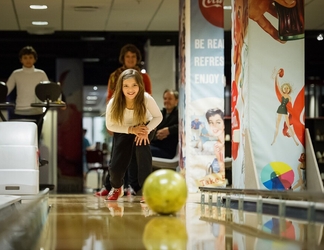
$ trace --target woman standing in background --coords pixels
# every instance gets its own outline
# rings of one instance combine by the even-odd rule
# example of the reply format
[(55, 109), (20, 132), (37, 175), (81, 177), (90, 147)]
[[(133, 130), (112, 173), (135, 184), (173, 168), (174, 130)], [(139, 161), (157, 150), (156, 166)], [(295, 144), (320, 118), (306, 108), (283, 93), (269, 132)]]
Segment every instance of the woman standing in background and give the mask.
[[(110, 74), (108, 82), (108, 86), (106, 102), (108, 104), (113, 95), (114, 94), (118, 78), (123, 71), (127, 69), (134, 69), (141, 73), (144, 85), (145, 92), (152, 94), (152, 86), (150, 78), (147, 73), (142, 73), (139, 65), (142, 59), (140, 51), (135, 45), (131, 44), (127, 44), (122, 47), (120, 53), (119, 58), (119, 62), (123, 65), (117, 69), (112, 73)], [(129, 178), (130, 180), (138, 179), (134, 176), (128, 178), (128, 175), (130, 175), (130, 172), (134, 175), (137, 169), (136, 162), (136, 156), (137, 155), (133, 154), (134, 158), (132, 159), (130, 164), (129, 169), (134, 168), (134, 171), (129, 170), (125, 177), (125, 186), (128, 187), (128, 184), (131, 185), (127, 189), (127, 194), (135, 194), (137, 190), (133, 190), (132, 186), (137, 186), (136, 183), (127, 183)], [(111, 188), (109, 181), (109, 175), (108, 173), (104, 187), (100, 191), (95, 193), (96, 196), (107, 196)], [(112, 131), (108, 131), (110, 135), (113, 135)], [(113, 150), (113, 145), (111, 150)]]

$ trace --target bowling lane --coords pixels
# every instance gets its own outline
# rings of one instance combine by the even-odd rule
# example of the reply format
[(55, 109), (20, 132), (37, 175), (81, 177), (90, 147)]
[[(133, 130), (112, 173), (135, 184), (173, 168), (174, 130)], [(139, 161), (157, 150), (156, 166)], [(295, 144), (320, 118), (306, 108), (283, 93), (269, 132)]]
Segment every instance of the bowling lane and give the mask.
[(50, 208), (48, 216), (36, 245), (35, 249), (147, 249), (240, 249), (270, 249), (324, 249), (323, 230), (323, 224), (280, 218), (274, 216), (251, 213), (238, 210), (200, 204), (200, 194), (190, 194), (185, 205), (175, 216), (160, 216), (151, 211), (146, 204), (139, 203), (140, 197), (131, 198), (123, 197), (120, 202), (105, 202), (103, 198), (94, 197), (90, 194), (70, 195), (50, 194), (48, 201)]

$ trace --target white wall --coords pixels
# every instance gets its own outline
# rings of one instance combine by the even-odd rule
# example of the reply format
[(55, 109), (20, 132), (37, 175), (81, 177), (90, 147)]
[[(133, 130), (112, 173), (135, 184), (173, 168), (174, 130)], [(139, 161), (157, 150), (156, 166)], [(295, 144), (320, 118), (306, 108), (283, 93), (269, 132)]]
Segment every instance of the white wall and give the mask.
[(175, 46), (151, 46), (148, 41), (146, 48), (146, 69), (151, 79), (152, 85), (152, 94), (154, 98), (161, 109), (163, 106), (163, 93), (167, 88), (172, 89), (176, 89), (176, 65)]

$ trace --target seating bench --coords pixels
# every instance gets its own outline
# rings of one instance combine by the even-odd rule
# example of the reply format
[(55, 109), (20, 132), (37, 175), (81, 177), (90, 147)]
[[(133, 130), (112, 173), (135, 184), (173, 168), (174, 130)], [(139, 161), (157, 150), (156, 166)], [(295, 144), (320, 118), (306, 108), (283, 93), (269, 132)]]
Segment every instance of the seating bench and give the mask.
[(176, 169), (179, 165), (179, 150), (177, 147), (176, 156), (175, 154), (174, 158), (170, 159), (156, 157), (152, 157), (152, 164), (153, 170), (162, 169), (171, 169), (176, 170)]

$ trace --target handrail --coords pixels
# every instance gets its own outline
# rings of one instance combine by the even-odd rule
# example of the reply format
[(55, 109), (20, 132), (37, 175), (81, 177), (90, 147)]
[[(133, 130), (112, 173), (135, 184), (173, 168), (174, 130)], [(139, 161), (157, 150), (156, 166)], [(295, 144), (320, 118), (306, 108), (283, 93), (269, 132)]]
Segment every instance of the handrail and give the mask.
[(296, 200), (300, 200), (316, 202), (324, 202), (324, 193), (318, 192), (297, 191), (287, 190), (266, 190), (244, 189), (222, 188), (216, 187), (199, 187), (200, 191), (203, 192), (208, 192), (221, 193), (239, 195), (249, 195), (260, 196), (269, 198), (269, 197), (281, 199)]

